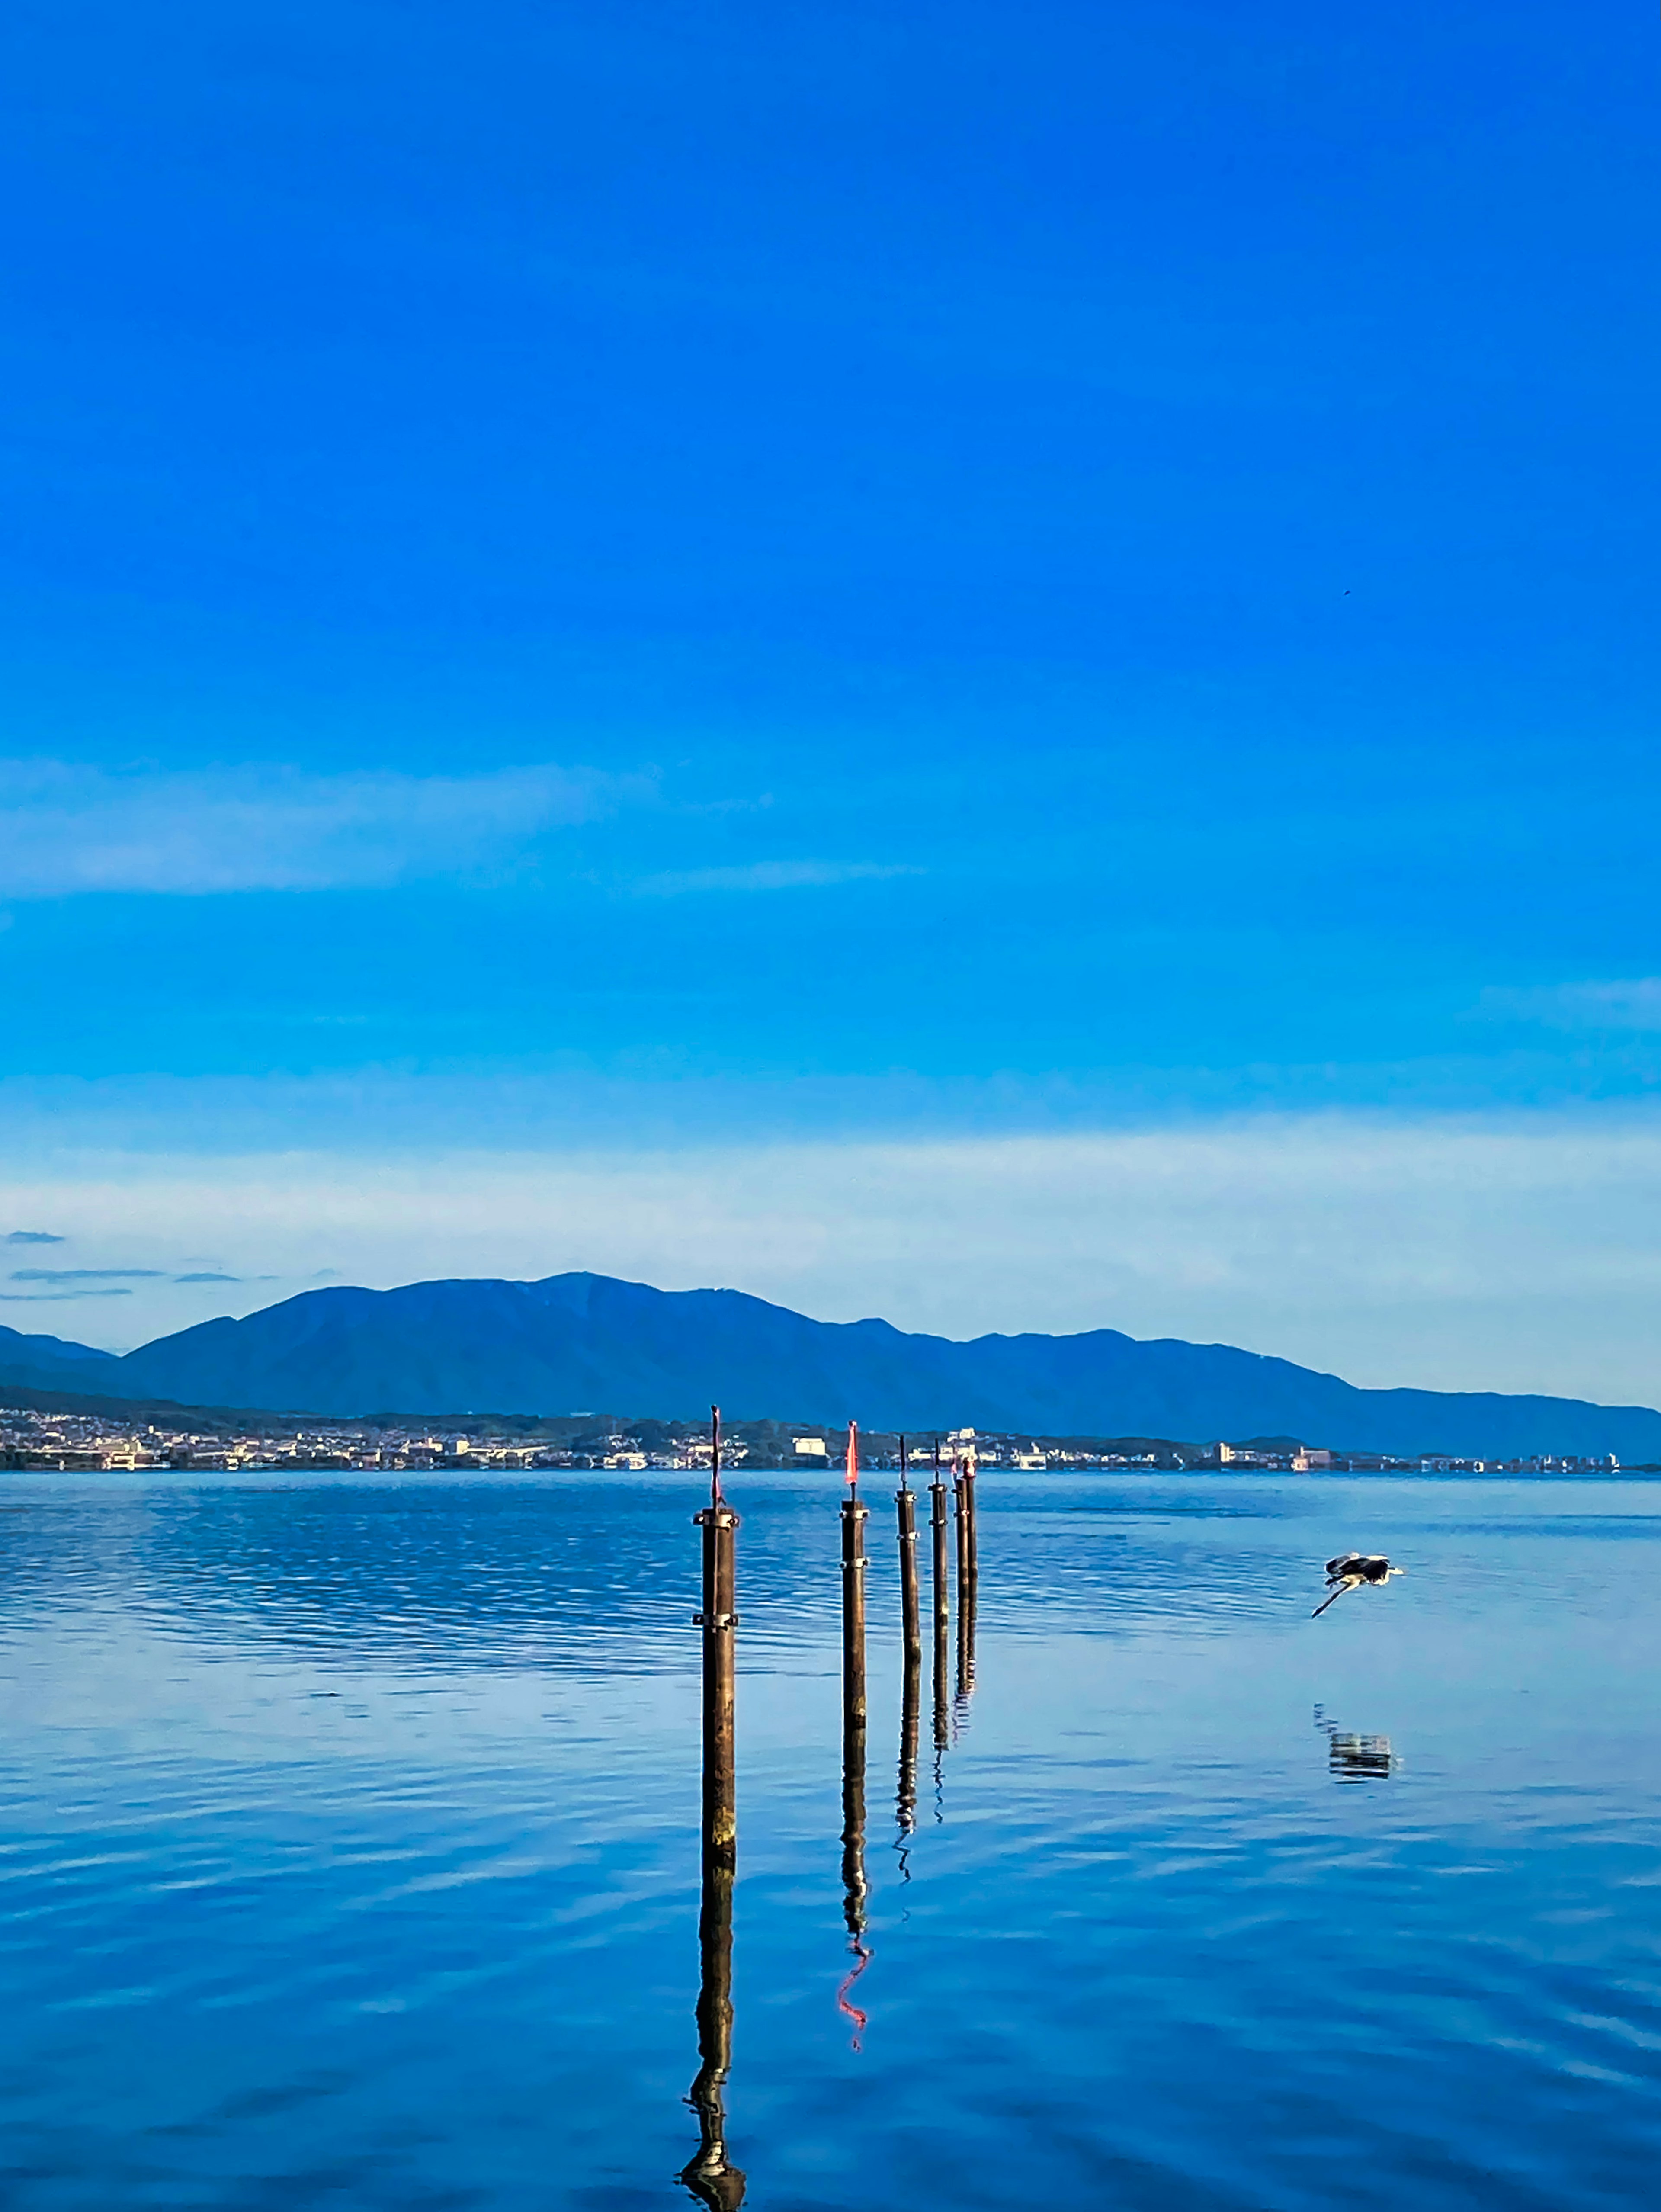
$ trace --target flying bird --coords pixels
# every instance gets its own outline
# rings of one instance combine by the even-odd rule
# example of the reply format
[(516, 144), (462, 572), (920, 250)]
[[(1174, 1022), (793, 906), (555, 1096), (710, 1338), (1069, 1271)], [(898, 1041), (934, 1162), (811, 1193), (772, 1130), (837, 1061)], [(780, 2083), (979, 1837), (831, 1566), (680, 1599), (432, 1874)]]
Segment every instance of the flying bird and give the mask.
[(1347, 1553), (1326, 1562), (1328, 1595), (1310, 1617), (1318, 1617), (1339, 1596), (1359, 1586), (1383, 1586), (1392, 1576), (1403, 1574), (1406, 1571), (1392, 1565), (1385, 1556)]

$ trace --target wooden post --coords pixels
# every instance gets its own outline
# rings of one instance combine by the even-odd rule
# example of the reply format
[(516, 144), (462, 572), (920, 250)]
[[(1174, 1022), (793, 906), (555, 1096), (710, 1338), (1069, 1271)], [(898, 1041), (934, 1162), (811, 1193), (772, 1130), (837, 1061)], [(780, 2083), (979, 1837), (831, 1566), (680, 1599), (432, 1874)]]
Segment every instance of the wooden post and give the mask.
[(973, 1444), (964, 1453), (961, 1492), (965, 1578), (960, 1610), (961, 1672), (964, 1696), (973, 1695), (975, 1673), (975, 1649), (978, 1602), (978, 1547), (977, 1461)]
[(843, 1799), (842, 1865), (846, 1923), (854, 1962), (838, 1990), (837, 2006), (852, 2024), (854, 2049), (858, 2050), (867, 2015), (852, 2002), (852, 1990), (871, 1955), (864, 1942), (867, 1887), (864, 1858), (866, 1741), (865, 1617), (865, 1567), (863, 1525), (869, 1510), (858, 1496), (858, 1425), (850, 1422), (846, 1465), (847, 1494), (841, 1507), (843, 1606)]
[(841, 1525), (844, 1729), (857, 1728), (860, 1736), (863, 1769), (863, 1741), (866, 1723), (865, 1648), (865, 1559), (863, 1526), (869, 1510), (857, 1496), (857, 1431), (851, 1424), (849, 1453), (849, 1491), (840, 1510)]
[(975, 1460), (972, 1452), (965, 1462), (962, 1493), (966, 1523), (965, 1559), (967, 1583), (973, 1587), (978, 1581), (977, 1471)]
[[(915, 1828), (916, 1778), (922, 1650), (915, 1516), (915, 1496), (909, 1487), (906, 1440), (900, 1437), (900, 1483), (896, 1499), (902, 1607), (903, 1656), (901, 1740), (899, 1766), (896, 1819), (903, 1837)], [(903, 1855), (901, 1873), (910, 1878)]]
[(978, 1597), (978, 1548), (975, 1498), (975, 1461), (973, 1447), (967, 1448), (961, 1457), (956, 1486), (959, 1590), (956, 1695), (961, 1715), (974, 1687), (976, 1614)]
[(931, 1486), (931, 1527), (932, 1555), (934, 1736), (937, 1748), (943, 1748), (947, 1741), (947, 1680), (949, 1620), (945, 1486), (941, 1476), (938, 1442), (933, 1447), (933, 1479)]
[(918, 1568), (916, 1554), (915, 1497), (908, 1486), (905, 1438), (900, 1437), (900, 1486), (895, 1495), (902, 1608), (903, 1644), (906, 1668), (920, 1666), (922, 1647), (920, 1625)]
[(961, 1617), (963, 1595), (968, 1577), (967, 1530), (965, 1494), (965, 1479), (961, 1458), (954, 1453), (953, 1464), (953, 1478), (955, 1528), (955, 1566)]
[(706, 1845), (731, 1856), (736, 1854), (736, 1534), (740, 1518), (721, 1492), (719, 1410), (712, 1408), (711, 1504), (694, 1517), (703, 1534), (703, 1608), (698, 1618), (703, 1628), (703, 1831)]
[(731, 1986), (732, 1903), (736, 1867), (736, 1534), (741, 1520), (721, 1492), (719, 1413), (712, 1408), (712, 1504), (694, 1518), (702, 1532), (703, 1609), (696, 1618), (703, 1631), (702, 1880), (700, 1922), (700, 1985), (696, 2014), (700, 2065), (688, 2099), (699, 2118), (700, 2146), (680, 2177), (687, 2189), (713, 2212), (736, 2212), (745, 2195), (746, 2176), (728, 2161), (724, 2141), (724, 2087), (730, 2068), (732, 2020)]

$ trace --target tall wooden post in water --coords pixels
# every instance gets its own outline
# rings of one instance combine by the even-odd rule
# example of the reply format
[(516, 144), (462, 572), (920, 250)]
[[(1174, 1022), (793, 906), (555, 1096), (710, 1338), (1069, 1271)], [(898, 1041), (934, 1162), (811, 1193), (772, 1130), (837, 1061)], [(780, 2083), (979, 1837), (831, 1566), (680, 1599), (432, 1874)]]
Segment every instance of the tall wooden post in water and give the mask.
[(703, 1629), (703, 1836), (706, 1849), (736, 1859), (736, 1741), (735, 1738), (736, 1607), (736, 1534), (740, 1519), (721, 1491), (719, 1412), (712, 1409), (712, 1503), (694, 1518), (702, 1531), (703, 1607), (699, 1619)]
[(724, 2141), (724, 2087), (730, 2067), (732, 2020), (731, 1986), (732, 1904), (736, 1865), (736, 1535), (740, 1518), (721, 1492), (719, 1409), (712, 1407), (712, 1502), (694, 1519), (702, 1532), (703, 1607), (697, 1619), (703, 1630), (702, 1881), (700, 1923), (700, 1986), (696, 2014), (700, 2065), (688, 2098), (700, 2122), (700, 2148), (680, 2177), (690, 2192), (714, 2212), (737, 2212), (745, 2193), (746, 2176), (728, 2161)]
[(842, 1611), (843, 1641), (843, 1696), (845, 1733), (856, 1728), (863, 1741), (866, 1723), (865, 1638), (865, 1559), (863, 1524), (870, 1510), (858, 1498), (857, 1486), (858, 1469), (857, 1424), (850, 1423), (847, 1454), (847, 1493), (841, 1508)]
[(955, 1567), (961, 1620), (963, 1598), (968, 1577), (967, 1553), (967, 1530), (963, 1463), (961, 1453), (955, 1449), (953, 1455), (953, 1484), (955, 1524)]
[(973, 1447), (967, 1456), (964, 1468), (963, 1500), (965, 1508), (967, 1580), (972, 1590), (978, 1583), (977, 1464)]
[(898, 1781), (897, 1820), (902, 1832), (908, 1833), (915, 1826), (916, 1778), (922, 1649), (915, 1518), (915, 1495), (909, 1487), (906, 1440), (900, 1437), (900, 1485), (896, 1493), (897, 1527), (902, 1602), (903, 1662), (901, 1738)]
[(907, 1669), (920, 1666), (922, 1649), (920, 1623), (918, 1567), (916, 1555), (915, 1496), (909, 1487), (905, 1438), (900, 1438), (900, 1485), (895, 1495), (902, 1609), (902, 1624), (905, 1661)]
[(870, 1954), (864, 1942), (867, 1887), (864, 1852), (867, 1711), (865, 1668), (865, 1559), (863, 1525), (869, 1510), (858, 1496), (858, 1455), (857, 1424), (850, 1422), (846, 1463), (847, 1493), (841, 1508), (843, 1628), (843, 1795), (842, 1869), (849, 1947), (855, 1961), (838, 1992), (838, 2007), (852, 2021), (855, 2048), (866, 2021), (864, 2013), (851, 2001), (852, 1986), (864, 1970)]
[(957, 1516), (958, 1637), (956, 1696), (961, 1704), (968, 1698), (973, 1689), (975, 1624), (978, 1594), (978, 1538), (976, 1526), (976, 1463), (973, 1445), (969, 1443), (960, 1454), (955, 1486)]
[(933, 1478), (931, 1485), (931, 1589), (933, 1613), (933, 1659), (934, 1738), (937, 1749), (943, 1748), (947, 1741), (947, 1680), (949, 1620), (948, 1569), (946, 1492), (941, 1473), (938, 1441), (933, 1446)]
[(964, 1443), (955, 1455), (955, 1480), (952, 1486), (958, 1496), (958, 1703), (961, 1706), (975, 1687), (975, 1603), (979, 1579), (979, 1542), (975, 1533), (975, 1446)]

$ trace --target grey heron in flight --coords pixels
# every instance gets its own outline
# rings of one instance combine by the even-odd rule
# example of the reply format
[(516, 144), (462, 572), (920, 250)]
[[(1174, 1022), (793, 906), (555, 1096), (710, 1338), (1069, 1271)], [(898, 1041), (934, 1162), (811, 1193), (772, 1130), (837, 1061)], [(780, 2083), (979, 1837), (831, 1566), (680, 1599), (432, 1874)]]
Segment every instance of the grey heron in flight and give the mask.
[(1406, 1571), (1392, 1565), (1385, 1556), (1346, 1553), (1326, 1562), (1328, 1595), (1310, 1617), (1317, 1617), (1341, 1595), (1360, 1586), (1382, 1586), (1394, 1575), (1401, 1575)]

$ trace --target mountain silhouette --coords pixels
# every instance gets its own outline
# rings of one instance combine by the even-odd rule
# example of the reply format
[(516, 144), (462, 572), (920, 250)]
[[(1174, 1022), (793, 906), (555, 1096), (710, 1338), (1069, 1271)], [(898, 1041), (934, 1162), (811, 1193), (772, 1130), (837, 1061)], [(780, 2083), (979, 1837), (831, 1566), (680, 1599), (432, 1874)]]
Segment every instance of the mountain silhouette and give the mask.
[(26, 1334), (0, 1324), (0, 1381), (27, 1380), (45, 1387), (72, 1390), (94, 1390), (104, 1387), (105, 1380), (119, 1367), (116, 1356), (94, 1347), (47, 1335)]
[(924, 1432), (956, 1425), (1052, 1435), (1151, 1435), (1198, 1441), (1273, 1433), (1355, 1450), (1501, 1457), (1543, 1453), (1661, 1460), (1661, 1412), (1541, 1396), (1357, 1389), (1337, 1377), (1229, 1346), (1135, 1339), (1114, 1330), (952, 1340), (902, 1332), (881, 1319), (827, 1324), (730, 1289), (671, 1292), (587, 1273), (538, 1280), (440, 1279), (383, 1291), (337, 1286), (307, 1291), (240, 1320), (212, 1320), (117, 1357), (55, 1340), (0, 1331), (0, 1379), (192, 1404), (350, 1414), (565, 1413), (591, 1409), (635, 1417), (689, 1418), (718, 1401), (731, 1417), (840, 1421), (852, 1416), (872, 1428)]

